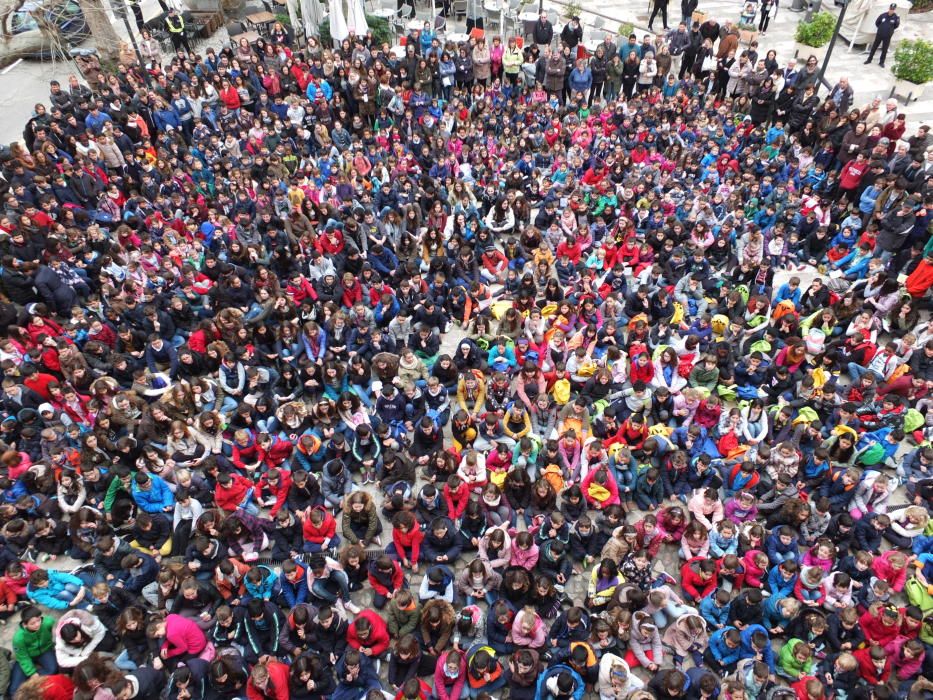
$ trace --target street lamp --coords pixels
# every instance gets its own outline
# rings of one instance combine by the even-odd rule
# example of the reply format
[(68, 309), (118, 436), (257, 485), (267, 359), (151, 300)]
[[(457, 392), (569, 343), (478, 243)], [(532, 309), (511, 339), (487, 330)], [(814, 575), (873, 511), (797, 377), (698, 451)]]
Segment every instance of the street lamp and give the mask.
[(831, 38), (822, 64), (818, 76), (818, 83), (825, 83), (825, 73), (836, 42), (839, 36), (842, 25), (848, 8), (849, 0), (844, 0)]
[(150, 76), (140, 51), (132, 28), (129, 21), (129, 13), (128, 0), (123, 0), (123, 2), (118, 2), (113, 5), (114, 11), (122, 20), (124, 24), (131, 43), (142, 71), (144, 80), (147, 86), (151, 86)]

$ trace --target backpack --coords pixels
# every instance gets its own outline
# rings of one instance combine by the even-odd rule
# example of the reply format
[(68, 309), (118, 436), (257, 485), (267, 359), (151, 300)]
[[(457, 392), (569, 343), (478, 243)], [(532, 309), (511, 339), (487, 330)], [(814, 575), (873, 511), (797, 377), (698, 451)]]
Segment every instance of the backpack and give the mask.
[(785, 300), (778, 303), (775, 307), (772, 313), (772, 320), (776, 321), (787, 315), (792, 315), (795, 319), (798, 315), (794, 303), (790, 300)]

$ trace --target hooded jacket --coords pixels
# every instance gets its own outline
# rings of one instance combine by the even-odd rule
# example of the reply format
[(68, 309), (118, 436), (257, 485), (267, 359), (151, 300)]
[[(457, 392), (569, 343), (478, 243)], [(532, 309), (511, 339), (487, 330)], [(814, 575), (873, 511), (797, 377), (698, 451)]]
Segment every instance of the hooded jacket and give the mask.
[[(382, 655), (388, 648), (390, 639), (386, 623), (375, 611), (367, 609), (360, 612), (355, 621), (349, 625), (347, 633), (348, 646), (357, 650), (364, 646), (372, 650), (372, 656), (377, 657)], [(371, 624), (371, 630), (369, 638), (364, 641), (360, 639), (355, 622), (363, 619), (368, 620)]]
[[(55, 646), (56, 658), (59, 666), (64, 669), (70, 669), (75, 667), (90, 656), (103, 639), (107, 632), (104, 626), (96, 616), (84, 610), (72, 610), (61, 617), (55, 628)], [(73, 624), (79, 627), (83, 635), (88, 638), (86, 643), (78, 647), (65, 643), (61, 636), (61, 629), (68, 624)]]

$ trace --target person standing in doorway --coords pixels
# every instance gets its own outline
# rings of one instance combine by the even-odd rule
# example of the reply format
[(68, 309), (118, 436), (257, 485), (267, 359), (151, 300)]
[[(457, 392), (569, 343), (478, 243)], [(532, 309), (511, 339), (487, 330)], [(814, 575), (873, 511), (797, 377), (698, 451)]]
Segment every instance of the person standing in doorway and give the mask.
[(866, 65), (872, 63), (876, 51), (880, 44), (881, 52), (879, 66), (884, 67), (887, 54), (893, 34), (899, 26), (900, 22), (900, 16), (896, 13), (897, 7), (896, 3), (891, 3), (887, 11), (878, 16), (875, 22), (876, 28), (876, 35), (868, 56), (865, 62)]

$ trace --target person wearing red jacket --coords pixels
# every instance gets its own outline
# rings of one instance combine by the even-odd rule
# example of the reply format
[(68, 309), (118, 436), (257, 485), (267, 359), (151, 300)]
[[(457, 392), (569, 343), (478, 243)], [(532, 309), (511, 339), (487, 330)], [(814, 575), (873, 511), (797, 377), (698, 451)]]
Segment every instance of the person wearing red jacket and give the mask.
[(233, 512), (243, 504), (251, 499), (254, 488), (251, 481), (239, 474), (225, 472), (218, 475), (215, 491), (215, 502), (217, 506), (226, 512)]
[(840, 183), (840, 189), (845, 193), (854, 195), (860, 184), (862, 179), (869, 169), (870, 165), (869, 161), (864, 153), (859, 153), (855, 159), (849, 161), (841, 170)]
[[(72, 700), (75, 693), (75, 686), (70, 675), (62, 674), (57, 674), (42, 676), (38, 675), (32, 676), (40, 686), (37, 690), (38, 696), (45, 700)], [(27, 683), (33, 682), (31, 678)], [(28, 697), (32, 697), (31, 693)]]
[(718, 587), (717, 566), (714, 560), (701, 557), (694, 557), (686, 562), (681, 569), (681, 586), (687, 598), (692, 602), (697, 602), (714, 591)]
[(303, 550), (308, 553), (314, 553), (338, 547), (341, 541), (336, 532), (336, 521), (332, 514), (320, 505), (311, 509), (307, 516), (302, 518), (303, 523), (302, 530), (304, 542)]
[(614, 477), (604, 464), (596, 469), (590, 470), (584, 478), (580, 487), (587, 502), (595, 509), (600, 510), (612, 505), (620, 505), (618, 486)]
[(291, 484), (291, 475), (289, 471), (271, 467), (268, 472), (262, 475), (256, 486), (261, 498), (263, 493), (268, 492), (270, 496), (262, 503), (267, 506), (271, 506), (270, 517), (274, 518), (285, 505)]
[(343, 274), (341, 301), (342, 305), (348, 309), (352, 309), (357, 303), (362, 303), (363, 293), (363, 288), (361, 283), (349, 271)]
[(276, 660), (270, 656), (263, 656), (253, 668), (247, 686), (246, 693), (248, 700), (289, 700), (290, 696), (289, 683), (289, 666)]
[(403, 571), (399, 563), (394, 561), (387, 555), (382, 555), (370, 563), (368, 571), (368, 581), (374, 592), (373, 603), (375, 608), (380, 609), (402, 588), (405, 582)]
[(805, 675), (791, 685), (795, 693), (797, 700), (822, 700), (826, 697), (824, 685), (820, 680), (813, 676)]
[(374, 610), (363, 610), (348, 628), (347, 633), (347, 640), (349, 646), (372, 658), (380, 657), (386, 652), (389, 646), (390, 638), (385, 621)]
[(447, 481), (443, 487), (442, 493), (448, 509), (448, 514), (451, 519), (456, 520), (462, 516), (469, 502), (471, 493), (470, 488), (460, 477), (454, 474)]
[(12, 563), (8, 565), (1, 580), (6, 587), (14, 592), (18, 599), (25, 599), (30, 576), (39, 567), (34, 564), (29, 562), (22, 561)]
[(858, 667), (860, 677), (871, 686), (886, 683), (890, 677), (892, 668), (891, 661), (883, 648), (877, 645), (860, 649), (854, 652)]
[(392, 536), (392, 541), (386, 549), (386, 553), (394, 559), (401, 562), (404, 567), (410, 567), (413, 573), (418, 572), (418, 563), (420, 556), (420, 546), (424, 539), (424, 533), (420, 528), (413, 514), (409, 511), (403, 511), (396, 514), (392, 522), (393, 527)]
[(867, 609), (859, 618), (860, 625), (868, 641), (884, 648), (897, 637), (901, 626), (901, 615), (897, 608), (877, 601)]

